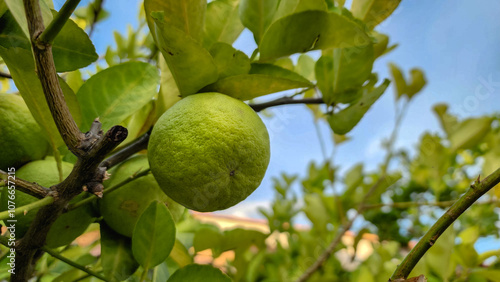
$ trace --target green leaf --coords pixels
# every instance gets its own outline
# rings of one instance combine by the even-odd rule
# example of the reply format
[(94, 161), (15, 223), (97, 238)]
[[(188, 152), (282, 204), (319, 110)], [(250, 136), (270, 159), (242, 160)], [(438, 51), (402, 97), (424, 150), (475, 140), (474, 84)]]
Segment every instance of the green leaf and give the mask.
[(448, 136), (449, 136), (455, 131), (459, 124), (457, 119), (458, 118), (448, 113), (448, 105), (444, 104), (436, 104), (433, 108), (434, 111), (438, 117), (442, 128), (446, 134)]
[(215, 42), (223, 42), (229, 44), (233, 44), (243, 30), (244, 27), (239, 18), (239, 0), (215, 0), (207, 4), (207, 13), (206, 13), (204, 30), (203, 45), (208, 48)]
[(173, 248), (171, 252), (170, 253), (170, 258), (176, 262), (179, 266), (179, 267), (183, 267), (187, 265), (192, 263), (192, 257), (189, 253), (185, 246), (178, 240), (176, 240)]
[(159, 79), (157, 69), (148, 63), (138, 62), (128, 62), (111, 67), (96, 74), (89, 78), (80, 88), (77, 95), (82, 111), (83, 118), (82, 131), (87, 131), (95, 118), (99, 117), (104, 131), (119, 123), (149, 102), (156, 93)]
[(330, 125), (333, 131), (337, 134), (343, 135), (347, 133), (352, 130), (366, 113), (369, 109), (380, 97), (385, 91), (389, 84), (389, 80), (384, 80), (384, 82), (379, 86), (370, 91), (363, 91), (365, 92), (362, 97), (352, 104), (346, 108), (336, 113), (334, 113), (327, 118)]
[(282, 57), (284, 58), (280, 58), (274, 61), (273, 64), (280, 67), (291, 71), (295, 71), (295, 67), (292, 59), (288, 57)]
[(292, 14), (302, 12), (302, 11), (313, 10), (327, 11), (327, 3), (323, 0), (288, 0), (286, 1), (280, 1), (278, 8), (274, 16), (274, 21), (276, 20)]
[(373, 31), (371, 34), (375, 39), (374, 48), (374, 57), (377, 58), (384, 54), (388, 51), (387, 46), (388, 48), (389, 38), (387, 35)]
[(455, 240), (455, 232), (453, 226), (450, 226), (437, 240), (433, 246), (427, 252), (424, 256), (426, 260), (428, 267), (434, 271), (435, 273), (439, 275), (440, 281), (448, 281), (449, 276), (454, 271), (453, 264), (451, 258), (453, 251)]
[(185, 0), (181, 1), (177, 0), (144, 0), (144, 6), (147, 22), (153, 37), (158, 36), (155, 32), (155, 21), (152, 16), (152, 12), (164, 12), (164, 19), (165, 23), (168, 28), (175, 28), (188, 36), (195, 41), (201, 41), (203, 33), (203, 29), (205, 14), (207, 7), (206, 0)]
[(95, 219), (92, 210), (91, 205), (84, 205), (74, 210), (64, 213), (60, 216), (56, 220), (51, 227), (47, 235), (46, 244), (49, 248), (54, 248), (63, 246), (68, 245), (72, 242), (79, 236), (84, 233), (87, 228)]
[(178, 270), (169, 278), (168, 282), (183, 282), (187, 281), (192, 282), (229, 282), (232, 280), (219, 269), (213, 267), (209, 265), (190, 264)]
[(186, 96), (197, 92), (206, 85), (216, 82), (218, 78), (217, 68), (213, 59), (210, 53), (188, 35), (182, 31), (174, 27), (167, 25), (161, 18), (161, 14), (155, 14), (155, 21), (157, 44), (166, 61), (174, 79), (182, 96)]
[(410, 100), (415, 94), (416, 94), (426, 85), (426, 81), (425, 76), (422, 70), (415, 68), (414, 68), (410, 70), (410, 81), (408, 85), (407, 86), (407, 94)]
[(131, 248), (131, 242), (130, 238), (121, 235), (115, 232), (103, 223), (100, 223), (101, 245), (101, 259), (104, 275), (114, 281), (123, 281), (132, 275), (140, 265), (134, 259)]
[(169, 255), (174, 246), (176, 229), (174, 221), (167, 207), (163, 204), (157, 201), (154, 201), (147, 207), (138, 220), (134, 229), (132, 239), (132, 249), (134, 257), (144, 269), (149, 269), (163, 262)]
[(204, 88), (203, 92), (219, 92), (241, 100), (249, 100), (264, 95), (291, 89), (309, 87), (313, 86), (310, 82), (296, 73), (271, 64), (257, 64), (253, 63), (249, 74), (245, 74), (228, 77), (217, 81), (217, 82)]
[(356, 99), (357, 97), (358, 90), (370, 77), (374, 60), (373, 44), (368, 45), (349, 48), (335, 49), (333, 53), (334, 63), (334, 77), (329, 80), (333, 82), (333, 103), (349, 103)]
[(310, 81), (312, 81), (316, 80), (315, 73), (315, 60), (308, 55), (306, 54), (301, 54), (297, 60), (297, 64), (295, 68), (295, 71), (302, 76)]
[(242, 23), (246, 27), (252, 32), (254, 36), (255, 42), (259, 45), (263, 35), (271, 23), (273, 19), (274, 14), (276, 11), (280, 0), (241, 0), (239, 10), (239, 15)]
[[(52, 47), (54, 62), (56, 66), (56, 70), (59, 72), (66, 72), (76, 70), (87, 66), (98, 59), (98, 55), (92, 42), (89, 38), (87, 34), (70, 19), (68, 19), (63, 28), (54, 40)], [(58, 12), (52, 11), (54, 17)]]
[(250, 60), (246, 54), (238, 50), (237, 50), (227, 43), (217, 42), (210, 47), (210, 53), (214, 59), (220, 79), (234, 75), (245, 74), (249, 72), (251, 67)]
[(327, 231), (326, 226), (330, 219), (329, 213), (324, 205), (322, 200), (319, 194), (314, 193), (312, 194), (304, 194), (304, 200), (305, 204), (303, 210), (306, 215), (313, 224), (314, 228), (322, 233)]
[(478, 118), (471, 118), (466, 120), (462, 122), (458, 125), (456, 130), (451, 133), (449, 137), (449, 140), (451, 144), (451, 150), (454, 151), (460, 150), (469, 149), (477, 145), (481, 142), (491, 129), (491, 124), (493, 119), (489, 117), (482, 117)]
[(245, 250), (251, 246), (255, 246), (259, 248), (265, 248), (265, 240), (267, 237), (267, 235), (259, 231), (254, 230), (250, 230), (239, 228), (234, 229), (230, 230), (224, 232), (224, 238), (222, 242), (222, 251), (234, 250), (241, 249)]
[(396, 100), (397, 100), (406, 93), (407, 84), (403, 74), (399, 68), (394, 64), (390, 63), (389, 66), (395, 87)]
[[(15, 84), (35, 119), (44, 131), (47, 139), (52, 144), (52, 148), (56, 148), (64, 144), (64, 143), (54, 122), (53, 118), (46, 101), (42, 86), (35, 71), (35, 67), (32, 54), (30, 49), (28, 50), (12, 46), (7, 49), (2, 47), (4, 41), (0, 39), (0, 55), (5, 62), (13, 78)], [(75, 94), (67, 84), (61, 78), (59, 81), (67, 104), (73, 117), (78, 124), (81, 119), (80, 109)], [(0, 27), (5, 16), (9, 15), (8, 11), (0, 21)]]
[(461, 244), (474, 244), (479, 237), (480, 233), (479, 228), (478, 226), (472, 226), (460, 232), (458, 236), (461, 240)]
[(317, 86), (321, 92), (322, 96), (324, 100), (327, 105), (332, 105), (334, 102), (333, 96), (334, 92), (332, 80), (334, 76), (334, 62), (333, 57), (330, 53), (329, 55), (324, 55), (319, 58), (315, 65), (315, 76), (317, 79)]
[(267, 60), (289, 55), (300, 52), (306, 52), (312, 50), (320, 50), (334, 48), (343, 48), (367, 45), (371, 40), (359, 25), (347, 18), (336, 13), (330, 13), (316, 10), (314, 11), (305, 11), (282, 18), (273, 23), (264, 35), (260, 44), (261, 60)]
[(351, 10), (354, 16), (364, 21), (371, 30), (377, 25), (383, 21), (389, 16), (393, 13), (393, 12), (398, 6), (401, 0), (354, 0), (351, 7)]
[(396, 97), (396, 101), (403, 96), (407, 96), (409, 100), (422, 89), (426, 85), (426, 81), (425, 76), (422, 70), (414, 68), (410, 70), (410, 81), (406, 82), (403, 74), (399, 68), (395, 65), (391, 63), (389, 65), (392, 76), (394, 81), (396, 85), (395, 91)]
[(472, 273), (479, 275), (487, 279), (488, 279), (488, 281), (496, 282), (500, 282), (500, 270), (494, 269), (486, 269), (482, 267), (481, 268), (477, 268), (472, 271)]
[(216, 257), (222, 252), (223, 234), (220, 233), (218, 229), (204, 227), (197, 230), (194, 236), (193, 242), (193, 246), (195, 250), (195, 252), (199, 252), (208, 249), (213, 249), (213, 256)]
[(159, 55), (158, 64), (160, 71), (160, 88), (156, 105), (156, 120), (167, 110), (177, 102), (181, 99), (180, 93), (172, 74), (165, 60), (162, 55)]
[[(53, 42), (52, 47), (53, 57), (57, 72), (65, 72), (74, 70), (85, 67), (97, 60), (98, 56), (92, 43), (87, 34), (70, 19), (69, 19)], [(17, 46), (21, 45), (25, 49), (31, 49), (31, 45), (29, 39), (29, 33), (23, 7), (22, 2), (8, 0), (7, 3), (17, 24), (13, 23), (11, 27), (0, 32), (8, 37), (11, 45)], [(45, 25), (47, 26), (57, 12), (51, 10), (42, 2), (40, 5)]]

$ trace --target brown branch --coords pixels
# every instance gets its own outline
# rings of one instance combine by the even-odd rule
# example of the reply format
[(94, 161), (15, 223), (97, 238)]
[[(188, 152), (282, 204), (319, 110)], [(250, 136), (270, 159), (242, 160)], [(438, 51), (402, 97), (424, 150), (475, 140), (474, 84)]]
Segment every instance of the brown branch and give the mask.
[(481, 181), (480, 181), (479, 177), (470, 188), (454, 205), (450, 207), (448, 211), (440, 217), (424, 236), (420, 239), (416, 246), (409, 252), (402, 262), (397, 268), (391, 277), (389, 281), (396, 281), (399, 279), (406, 279), (417, 263), (432, 245), (434, 245), (443, 232), (466, 210), (473, 204), (483, 195), (500, 182), (500, 168)]
[(324, 102), (322, 98), (309, 98), (297, 99), (293, 99), (293, 97), (282, 97), (275, 100), (267, 102), (254, 104), (249, 104), (249, 105), (254, 111), (258, 112), (270, 107), (282, 105), (293, 104), (324, 104)]
[(44, 91), (45, 97), (57, 127), (64, 141), (70, 150), (78, 156), (83, 153), (79, 148), (81, 140), (85, 138), (78, 128), (71, 114), (67, 105), (61, 88), (59, 82), (52, 54), (52, 46), (49, 44), (43, 44), (38, 41), (38, 37), (44, 30), (44, 25), (39, 4), (37, 0), (23, 0), (34, 54), (37, 73)]
[(147, 148), (151, 132), (150, 130), (144, 134), (125, 146), (102, 162), (99, 167), (104, 167), (108, 169), (125, 160), (134, 154)]
[(36, 183), (31, 182), (12, 176), (8, 173), (0, 170), (0, 177), (8, 186), (13, 185), (15, 189), (35, 197), (39, 199), (43, 198), (49, 194), (51, 190), (40, 185)]

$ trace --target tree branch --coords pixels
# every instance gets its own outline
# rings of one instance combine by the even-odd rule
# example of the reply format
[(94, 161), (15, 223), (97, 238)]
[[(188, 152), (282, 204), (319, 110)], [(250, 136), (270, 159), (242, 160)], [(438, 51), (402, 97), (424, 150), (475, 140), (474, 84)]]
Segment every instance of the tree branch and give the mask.
[(50, 44), (43, 44), (38, 40), (38, 36), (44, 31), (44, 25), (39, 4), (37, 0), (23, 0), (32, 44), (34, 55), (37, 73), (44, 91), (45, 97), (57, 127), (64, 141), (70, 150), (78, 156), (82, 154), (79, 145), (84, 136), (78, 128), (73, 118), (65, 101), (64, 95), (59, 83), (57, 74), (52, 54), (52, 48)]
[(57, 35), (61, 30), (77, 6), (81, 0), (67, 0), (58, 13), (54, 18), (49, 25), (40, 35), (37, 40), (39, 44), (44, 45), (48, 44), (52, 44), (54, 40)]
[(108, 169), (125, 160), (134, 154), (147, 148), (152, 128), (144, 134), (122, 148), (117, 152), (109, 157), (100, 164), (100, 167), (104, 167)]
[(15, 177), (4, 171), (0, 170), (0, 179), (8, 185), (12, 185), (18, 190), (25, 193), (40, 199), (46, 197), (51, 191), (51, 190), (40, 185), (36, 183), (34, 183)]
[(255, 104), (249, 104), (249, 105), (254, 111), (258, 112), (270, 107), (289, 104), (324, 104), (324, 102), (322, 98), (309, 98), (297, 99), (293, 99), (293, 97), (282, 97), (275, 100), (267, 102)]
[(499, 168), (483, 180), (477, 180), (472, 184), (470, 188), (446, 213), (442, 215), (423, 237), (419, 241), (415, 247), (409, 252), (402, 262), (397, 268), (391, 277), (389, 281), (394, 281), (398, 279), (406, 279), (415, 266), (426, 252), (437, 240), (446, 229), (466, 210), (483, 195), (500, 182), (500, 168)]
[(102, 192), (102, 181), (105, 175), (105, 170), (99, 168), (99, 165), (104, 158), (106, 154), (120, 144), (127, 137), (127, 129), (120, 126), (113, 126), (105, 135), (101, 135), (95, 143), (88, 149), (86, 155), (80, 156), (71, 173), (64, 181), (53, 187), (53, 190), (58, 191), (58, 197), (52, 204), (42, 207), (38, 212), (33, 222), (24, 237), (16, 243), (16, 264), (20, 266), (16, 274), (11, 276), (11, 282), (22, 281), (27, 281), (31, 276), (35, 264), (42, 254), (41, 250), (45, 243), (47, 234), (50, 228), (57, 218), (65, 209), (71, 199), (82, 192), (82, 189), (87, 189), (94, 194), (98, 194), (100, 188)]

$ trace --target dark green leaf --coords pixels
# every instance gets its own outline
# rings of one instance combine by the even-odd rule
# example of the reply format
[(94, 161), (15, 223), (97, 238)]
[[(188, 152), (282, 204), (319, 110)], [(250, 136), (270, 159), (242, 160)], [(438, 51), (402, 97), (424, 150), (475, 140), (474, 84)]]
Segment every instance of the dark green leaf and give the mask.
[(354, 0), (351, 9), (354, 16), (364, 21), (370, 29), (372, 29), (384, 20), (393, 13), (393, 12), (398, 6), (401, 0)]
[(271, 23), (278, 6), (280, 0), (241, 0), (239, 9), (239, 13), (241, 21), (243, 25), (253, 32), (254, 36), (255, 42), (259, 45), (263, 35)]
[(115, 232), (103, 223), (101, 222), (100, 226), (101, 242), (101, 258), (104, 275), (114, 281), (123, 281), (132, 275), (140, 265), (134, 259), (131, 248), (131, 242), (130, 238), (121, 235)]
[(154, 22), (151, 12), (164, 12), (164, 20), (168, 28), (175, 28), (188, 36), (195, 41), (201, 42), (202, 37), (205, 14), (207, 7), (206, 0), (185, 0), (181, 1), (177, 0), (144, 0), (144, 7), (146, 14), (146, 19), (151, 32), (154, 38), (156, 35)]
[(239, 18), (239, 0), (216, 0), (208, 3), (204, 29), (204, 47), (209, 48), (214, 42), (223, 42), (228, 44), (232, 44), (236, 40), (243, 30), (244, 27)]
[(300, 52), (306, 52), (312, 50), (317, 50), (335, 48), (343, 48), (366, 45), (372, 41), (365, 32), (356, 23), (345, 17), (338, 14), (314, 10), (316, 11), (306, 11), (281, 18), (272, 24), (264, 35), (260, 44), (261, 60), (267, 60), (289, 55)]
[(174, 245), (176, 230), (174, 221), (168, 209), (164, 204), (157, 201), (154, 201), (147, 207), (138, 220), (134, 229), (132, 239), (132, 249), (134, 257), (144, 269), (149, 269), (161, 263), (168, 257)]
[(175, 81), (182, 96), (193, 94), (197, 92), (202, 88), (207, 85), (215, 82), (218, 78), (217, 68), (213, 59), (209, 52), (187, 34), (180, 30), (172, 26), (167, 25), (161, 18), (161, 14), (156, 14), (155, 20), (157, 43), (165, 59)]
[(178, 270), (169, 278), (168, 282), (187, 282), (185, 281), (194, 282), (229, 282), (232, 280), (220, 270), (209, 265), (190, 264)]
[(56, 220), (51, 227), (47, 235), (46, 244), (49, 248), (54, 248), (62, 246), (68, 245), (72, 242), (79, 236), (84, 233), (87, 228), (95, 219), (93, 215), (92, 209), (91, 205), (84, 205), (74, 210), (64, 213), (60, 216)]
[(95, 118), (99, 117), (104, 130), (108, 129), (112, 126), (120, 123), (133, 113), (140, 109), (152, 99), (156, 93), (159, 79), (157, 69), (148, 63), (138, 62), (129, 62), (111, 67), (94, 75), (85, 82), (80, 88), (77, 95), (78, 100), (82, 109), (83, 120), (82, 129), (84, 132), (89, 129), (91, 124)]
[[(87, 66), (97, 60), (98, 56), (92, 43), (87, 34), (70, 19), (65, 24), (63, 28), (54, 41), (52, 47), (54, 62), (56, 66), (56, 70), (59, 72), (66, 72), (76, 70)], [(53, 16), (57, 16), (57, 12), (53, 11)]]
[(210, 49), (210, 53), (214, 59), (220, 79), (234, 75), (245, 74), (249, 72), (251, 67), (250, 60), (247, 55), (242, 52), (235, 49), (230, 45), (226, 43), (218, 42), (214, 43)]
[(213, 249), (213, 254), (215, 258), (220, 254), (222, 246), (223, 240), (223, 234), (220, 233), (219, 230), (212, 228), (201, 228), (196, 231), (193, 241), (193, 245), (195, 252), (199, 252), (208, 249)]
[(338, 112), (333, 114), (328, 117), (328, 121), (333, 131), (337, 134), (343, 135), (347, 133), (354, 128), (361, 119), (366, 113), (369, 109), (378, 99), (384, 92), (390, 83), (387, 79), (382, 84), (376, 88), (370, 91), (366, 91), (360, 99), (352, 104), (348, 107)]

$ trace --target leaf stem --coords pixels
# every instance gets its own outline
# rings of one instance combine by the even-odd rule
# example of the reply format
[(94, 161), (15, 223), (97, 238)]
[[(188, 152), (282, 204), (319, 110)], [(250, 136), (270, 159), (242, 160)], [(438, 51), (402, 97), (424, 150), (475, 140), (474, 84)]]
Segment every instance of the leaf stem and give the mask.
[(499, 168), (483, 180), (474, 182), (469, 189), (454, 205), (450, 207), (448, 211), (440, 217), (424, 236), (420, 239), (416, 246), (409, 252), (402, 262), (397, 268), (391, 277), (389, 281), (394, 281), (398, 279), (406, 279), (415, 266), (426, 252), (437, 240), (444, 231), (467, 209), (483, 195), (500, 182), (500, 168)]
[(76, 263), (71, 260), (64, 257), (58, 253), (53, 250), (46, 247), (42, 247), (41, 249), (53, 257), (73, 267), (83, 271), (88, 274), (104, 281), (111, 281), (106, 278), (100, 274), (93, 271), (86, 267)]
[(293, 97), (289, 97), (285, 96), (272, 101), (262, 103), (254, 104), (249, 104), (249, 105), (254, 111), (258, 112), (270, 107), (282, 105), (293, 104), (324, 104), (324, 102), (322, 98), (309, 98), (297, 99), (293, 99)]
[(38, 41), (43, 44), (52, 44), (54, 40), (65, 24), (74, 11), (77, 6), (81, 0), (67, 0), (58, 13), (53, 19), (49, 25), (40, 35), (37, 40)]
[[(44, 198), (31, 203), (14, 209), (13, 214), (16, 216), (20, 215), (32, 210), (48, 205), (54, 202), (54, 198), (50, 196)], [(5, 210), (7, 211), (0, 212), (0, 220), (2, 220), (9, 219), (12, 215), (12, 214), (10, 210)]]

